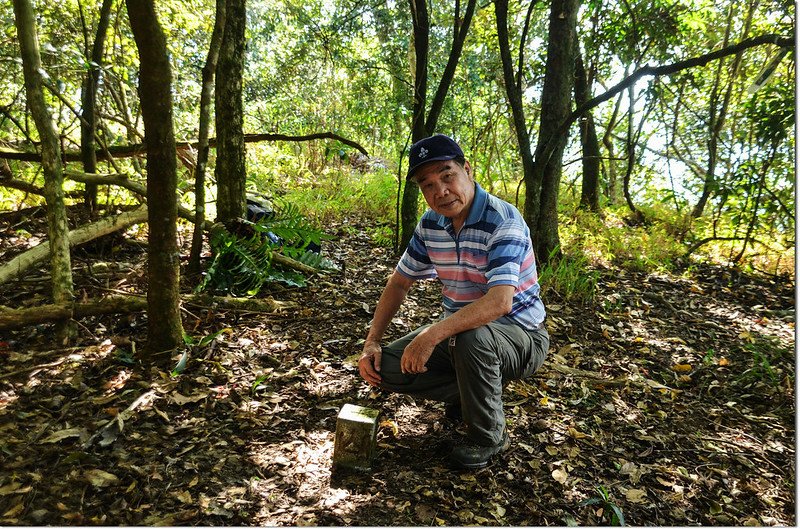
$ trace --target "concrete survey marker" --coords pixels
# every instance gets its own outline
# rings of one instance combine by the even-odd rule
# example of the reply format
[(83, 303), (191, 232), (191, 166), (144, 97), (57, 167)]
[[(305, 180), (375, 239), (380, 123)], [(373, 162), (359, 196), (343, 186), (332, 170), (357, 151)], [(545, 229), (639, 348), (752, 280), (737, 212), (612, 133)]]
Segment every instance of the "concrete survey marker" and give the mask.
[(376, 437), (378, 426), (379, 410), (348, 404), (344, 404), (337, 417), (333, 462), (332, 466), (362, 470), (366, 470), (371, 468), (376, 449)]

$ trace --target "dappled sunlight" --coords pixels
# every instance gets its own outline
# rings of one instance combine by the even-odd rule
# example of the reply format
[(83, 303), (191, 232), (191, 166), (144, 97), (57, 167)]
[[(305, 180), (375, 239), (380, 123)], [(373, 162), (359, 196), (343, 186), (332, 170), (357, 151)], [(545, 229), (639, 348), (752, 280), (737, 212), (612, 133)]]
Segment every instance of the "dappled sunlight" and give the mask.
[[(354, 510), (368, 497), (332, 485), (334, 434), (328, 431), (313, 431), (309, 432), (296, 432), (296, 438), (290, 441), (269, 444), (251, 443), (248, 459), (259, 468), (264, 479), (250, 480), (251, 495), (259, 499), (260, 508), (255, 517), (260, 525), (317, 525), (322, 522), (312, 511), (317, 510), (330, 512), (349, 525)], [(291, 497), (286, 494), (287, 485), (294, 493)]]
[(20, 396), (12, 389), (11, 389), (0, 392), (0, 415), (2, 415), (8, 407), (18, 400)]
[[(479, 472), (459, 472), (448, 467), (447, 456), (464, 435), (464, 426), (445, 421), (443, 405), (372, 390), (359, 377), (353, 359), (358, 358), (371, 312), (395, 260), (386, 249), (372, 248), (366, 227), (352, 221), (335, 232), (345, 240), (330, 243), (329, 251), (348, 265), (341, 277), (322, 279), (307, 289), (281, 289), (273, 295), (297, 306), (279, 314), (239, 314), (211, 309), (192, 310), (191, 333), (198, 341), (222, 328), (235, 329), (203, 347), (193, 347), (186, 368), (179, 376), (169, 376), (178, 354), (153, 369), (136, 362), (131, 342), (95, 340), (96, 345), (45, 353), (21, 346), (8, 355), (0, 385), (0, 448), (10, 468), (0, 484), (0, 513), (30, 524), (346, 526), (351, 525), (608, 525), (612, 504), (623, 510), (629, 524), (790, 522), (785, 466), (794, 458), (791, 367), (782, 350), (793, 341), (790, 309), (782, 297), (757, 284), (743, 289), (700, 273), (697, 278), (600, 270), (595, 301), (584, 305), (558, 298), (558, 290), (550, 290), (547, 325), (552, 339), (550, 353), (539, 373), (524, 381), (513, 381), (504, 391), (505, 414), (512, 446)], [(381, 410), (376, 461), (372, 471), (347, 474), (331, 469), (337, 411), (347, 402)], [(388, 334), (395, 337), (438, 316), (440, 289), (434, 281), (415, 287)], [(145, 328), (143, 315), (118, 323), (113, 316), (99, 320), (98, 337)]]

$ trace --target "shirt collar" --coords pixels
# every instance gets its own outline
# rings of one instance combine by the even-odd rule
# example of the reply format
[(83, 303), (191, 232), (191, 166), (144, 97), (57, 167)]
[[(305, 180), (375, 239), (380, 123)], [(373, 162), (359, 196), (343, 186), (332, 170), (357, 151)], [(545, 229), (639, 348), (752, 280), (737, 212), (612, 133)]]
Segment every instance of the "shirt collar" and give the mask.
[[(474, 195), (468, 216), (465, 222), (464, 226), (472, 225), (478, 223), (483, 216), (488, 203), (488, 193), (475, 181)], [(452, 219), (439, 214), (436, 214), (438, 218), (437, 221), (439, 225), (446, 228), (452, 226)]]

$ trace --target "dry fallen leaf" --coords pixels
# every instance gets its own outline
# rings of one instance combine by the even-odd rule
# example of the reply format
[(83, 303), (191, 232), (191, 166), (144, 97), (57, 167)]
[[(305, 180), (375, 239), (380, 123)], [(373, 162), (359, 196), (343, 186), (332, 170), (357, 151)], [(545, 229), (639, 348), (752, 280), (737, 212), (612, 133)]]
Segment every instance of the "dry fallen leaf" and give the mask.
[(628, 489), (625, 494), (628, 501), (632, 503), (642, 503), (646, 500), (647, 494), (646, 490), (640, 489)]
[(193, 500), (191, 494), (188, 490), (181, 491), (175, 492), (174, 491), (173, 496), (181, 502), (188, 505), (193, 503)]
[(579, 439), (583, 439), (591, 437), (590, 435), (583, 433), (572, 427), (568, 427), (568, 435), (573, 438), (579, 440)]
[(84, 478), (93, 485), (99, 488), (110, 486), (118, 482), (119, 478), (113, 474), (99, 469), (91, 469), (84, 472)]
[(171, 395), (171, 399), (178, 405), (184, 405), (184, 404), (197, 402), (204, 399), (208, 397), (208, 393), (200, 393), (189, 396), (185, 396), (176, 391)]
[(561, 484), (565, 484), (569, 478), (568, 474), (565, 470), (561, 469), (555, 469), (551, 474), (554, 480)]
[(88, 437), (88, 431), (84, 428), (70, 428), (55, 432), (42, 441), (42, 443), (55, 443), (68, 438), (77, 437), (82, 439)]

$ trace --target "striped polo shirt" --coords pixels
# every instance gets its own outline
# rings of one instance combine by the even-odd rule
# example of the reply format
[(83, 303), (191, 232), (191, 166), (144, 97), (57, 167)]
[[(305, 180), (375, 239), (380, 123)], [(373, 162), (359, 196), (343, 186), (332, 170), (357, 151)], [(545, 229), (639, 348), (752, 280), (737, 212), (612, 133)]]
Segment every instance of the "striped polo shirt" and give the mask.
[(540, 288), (529, 230), (520, 213), (514, 206), (486, 192), (476, 182), (474, 198), (469, 214), (460, 232), (456, 234), (451, 220), (429, 209), (425, 213), (418, 224), (406, 250), (397, 265), (397, 271), (412, 280), (438, 278), (442, 284), (443, 304), (446, 317), (481, 297), (494, 285), (512, 285), (516, 287), (511, 312), (495, 321), (503, 323), (515, 323), (529, 330), (537, 328), (545, 319), (545, 308), (539, 297)]

